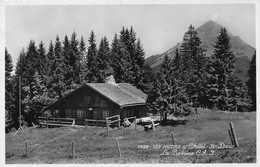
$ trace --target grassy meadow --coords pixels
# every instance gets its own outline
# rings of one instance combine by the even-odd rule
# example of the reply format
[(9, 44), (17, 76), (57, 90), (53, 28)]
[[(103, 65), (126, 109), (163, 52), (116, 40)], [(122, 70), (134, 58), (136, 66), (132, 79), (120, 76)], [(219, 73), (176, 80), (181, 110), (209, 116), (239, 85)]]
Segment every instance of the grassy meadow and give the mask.
[[(141, 125), (137, 125), (137, 130), (133, 125), (127, 129), (119, 128), (110, 129), (108, 136), (105, 128), (99, 127), (72, 127), (50, 128), (27, 128), (15, 135), (15, 131), (6, 134), (5, 146), (6, 164), (41, 164), (88, 163), (256, 163), (256, 112), (244, 113), (235, 113), (207, 110), (199, 110), (198, 114), (187, 116), (188, 122), (184, 125), (179, 125), (157, 126), (155, 131), (145, 131)], [(233, 122), (238, 139), (239, 148), (232, 148), (228, 132), (229, 122)], [(75, 141), (75, 158), (71, 158), (72, 152), (72, 141)], [(28, 140), (28, 157), (25, 156), (25, 140)], [(120, 159), (115, 138), (118, 138), (121, 154)], [(175, 146), (172, 142), (172, 131), (174, 134)]]

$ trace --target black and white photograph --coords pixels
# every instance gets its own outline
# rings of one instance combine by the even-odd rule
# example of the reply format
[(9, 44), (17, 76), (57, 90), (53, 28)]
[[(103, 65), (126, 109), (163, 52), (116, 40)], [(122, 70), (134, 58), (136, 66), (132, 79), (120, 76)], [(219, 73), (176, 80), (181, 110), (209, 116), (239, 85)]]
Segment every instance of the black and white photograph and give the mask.
[(6, 1), (0, 3), (0, 18), (1, 56), (2, 69), (1, 77), (6, 82), (1, 82), (2, 94), (1, 98), (2, 120), (5, 131), (2, 127), (2, 165), (51, 164), (55, 165), (66, 164), (174, 164), (210, 164), (236, 164), (257, 166), (257, 102), (256, 65), (258, 24), (259, 0), (239, 1), (178, 1), (125, 1), (121, 0), (79, 1), (66, 0), (51, 2), (47, 0), (21, 1)]

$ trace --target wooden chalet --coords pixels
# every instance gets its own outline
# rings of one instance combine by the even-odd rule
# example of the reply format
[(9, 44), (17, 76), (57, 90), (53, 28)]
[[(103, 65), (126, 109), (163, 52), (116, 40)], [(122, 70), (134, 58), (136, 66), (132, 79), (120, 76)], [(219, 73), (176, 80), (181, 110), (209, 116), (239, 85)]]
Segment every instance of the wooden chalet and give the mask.
[(46, 109), (57, 112), (60, 118), (75, 118), (75, 124), (84, 124), (86, 119), (100, 120), (104, 120), (108, 117), (116, 115), (120, 115), (121, 122), (125, 118), (133, 117), (135, 116), (138, 118), (147, 116), (146, 101), (147, 95), (140, 90), (133, 86), (127, 83), (115, 83), (114, 77), (112, 75), (107, 78), (106, 83), (85, 83), (81, 86), (66, 96), (50, 105)]

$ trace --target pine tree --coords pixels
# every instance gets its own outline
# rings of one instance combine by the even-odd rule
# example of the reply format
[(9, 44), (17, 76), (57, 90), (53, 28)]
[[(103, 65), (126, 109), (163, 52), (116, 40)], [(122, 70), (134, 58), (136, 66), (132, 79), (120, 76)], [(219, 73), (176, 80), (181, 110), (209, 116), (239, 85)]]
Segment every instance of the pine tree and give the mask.
[(38, 66), (39, 54), (38, 54), (36, 45), (34, 41), (35, 40), (31, 40), (29, 43), (26, 54), (26, 58), (28, 62), (27, 65), (26, 63), (28, 69), (26, 70), (28, 70), (26, 74), (28, 75), (26, 76), (25, 76), (28, 82), (27, 81), (27, 85), (28, 83), (29, 85), (32, 80), (32, 77), (37, 69), (37, 71), (41, 71), (39, 69), (40, 67)]
[(75, 31), (72, 35), (71, 40), (71, 49), (73, 54), (72, 54), (75, 59), (75, 61), (73, 67), (74, 76), (73, 78), (75, 79), (73, 79), (76, 86), (77, 87), (80, 83), (80, 63), (82, 59), (81, 54), (79, 48), (79, 43), (77, 39), (76, 40), (76, 35)]
[(146, 64), (145, 64), (142, 69), (141, 72), (141, 78), (139, 82), (138, 83), (137, 88), (143, 91), (144, 93), (149, 94), (150, 90), (152, 89), (153, 81), (155, 78), (154, 73), (153, 75), (152, 70), (150, 66)]
[[(34, 99), (38, 96), (41, 89), (36, 89), (36, 85), (39, 86), (38, 83), (35, 83), (35, 73), (37, 73), (37, 77), (41, 80), (43, 80), (43, 78), (46, 82), (49, 78), (47, 78), (48, 74), (51, 70), (48, 69), (49, 65), (52, 61), (46, 61), (44, 60), (48, 57), (45, 57), (45, 51), (42, 41), (39, 45), (38, 49), (35, 45), (35, 41), (31, 40), (28, 47), (26, 52), (25, 53), (24, 48), (20, 54), (16, 67), (14, 83), (14, 90), (15, 98), (14, 102), (15, 108), (15, 112), (13, 115), (13, 119), (14, 117), (16, 127), (19, 126), (18, 118), (19, 114), (19, 88), (18, 79), (20, 76), (21, 80), (21, 115), (22, 119), (26, 121), (30, 126), (32, 124), (29, 124), (35, 121), (35, 113), (39, 111), (35, 109), (36, 105), (34, 101)], [(44, 61), (46, 62), (45, 67), (43, 66)], [(54, 50), (53, 49), (51, 44), (50, 50)], [(39, 74), (39, 71), (42, 72), (42, 75)], [(51, 57), (53, 60), (55, 59)], [(47, 63), (47, 68), (46, 66)]]
[[(194, 65), (193, 63), (193, 59), (195, 56), (194, 52), (195, 53), (192, 49), (196, 47), (197, 45), (195, 42), (194, 38), (196, 35), (196, 31), (195, 31), (193, 26), (191, 24), (188, 31), (188, 32), (185, 33), (182, 45), (181, 46), (181, 51), (183, 66), (182, 65), (183, 79), (187, 80), (184, 82), (189, 83), (190, 81), (193, 77), (193, 69)], [(190, 93), (189, 91), (189, 95), (192, 95), (191, 91)]]
[[(31, 39), (27, 48), (26, 52), (21, 53), (20, 58), (23, 61), (18, 61), (17, 69), (16, 74), (18, 74), (15, 80), (15, 82), (17, 86), (15, 86), (16, 96), (17, 96), (15, 101), (17, 117), (18, 117), (19, 108), (18, 101), (19, 103), (18, 94), (19, 90), (18, 83), (18, 77), (22, 78), (21, 79), (21, 105), (22, 103), (21, 109), (21, 113), (22, 113), (21, 117), (30, 117), (32, 113), (31, 112), (32, 107), (33, 107), (30, 102), (31, 100), (35, 95), (33, 89), (33, 77), (36, 71), (39, 71), (40, 69), (38, 62), (39, 56), (35, 42)], [(21, 55), (24, 54), (26, 55)]]
[[(33, 92), (33, 96), (31, 98), (30, 94), (26, 97), (24, 98), (23, 103), (27, 104), (27, 106), (24, 114), (24, 118), (26, 122), (27, 122), (29, 126), (33, 123), (35, 124), (37, 120), (40, 115), (40, 113), (44, 107), (51, 104), (51, 102), (54, 102), (54, 99), (50, 98), (46, 87), (45, 86), (41, 77), (38, 73), (37, 71), (36, 71), (33, 77), (32, 84), (31, 82), (32, 87), (31, 88)], [(25, 89), (29, 89), (28, 85), (22, 88)]]
[(141, 43), (141, 40), (138, 38), (136, 45), (136, 49), (135, 54), (136, 54), (135, 56), (135, 60), (137, 64), (140, 68), (144, 66), (145, 58), (145, 53), (143, 47)]
[(64, 63), (64, 68), (66, 72), (64, 75), (66, 91), (62, 94), (65, 95), (69, 93), (78, 87), (81, 82), (80, 74), (81, 68), (81, 63), (80, 65), (81, 59), (81, 53), (79, 49), (79, 43), (78, 41), (76, 32), (73, 32), (71, 36), (70, 42), (67, 36), (65, 36), (63, 43), (63, 54)]
[(21, 117), (23, 117), (24, 113), (24, 106), (27, 105), (24, 101), (25, 97), (27, 97), (29, 94), (29, 89), (24, 89), (25, 85), (29, 85), (25, 83), (27, 83), (27, 78), (23, 76), (27, 76), (26, 73), (28, 72), (27, 68), (27, 64), (30, 63), (26, 57), (26, 53), (24, 49), (24, 47), (20, 53), (16, 66), (14, 80), (13, 82), (14, 88), (13, 87), (14, 92), (14, 96), (15, 98), (13, 103), (15, 107), (15, 111), (12, 113), (12, 117), (14, 122), (14, 126), (15, 128), (19, 128), (19, 76), (21, 80), (21, 103), (22, 101), (21, 110)]
[(96, 65), (99, 70), (97, 81), (98, 82), (100, 83), (105, 82), (106, 75), (112, 73), (112, 69), (110, 65), (111, 60), (110, 59), (110, 51), (109, 44), (106, 37), (103, 37), (100, 42), (100, 44), (97, 53), (97, 60), (96, 58), (97, 65)]
[(210, 66), (208, 72), (210, 76), (209, 79), (207, 95), (212, 105), (220, 109), (229, 110), (234, 109), (237, 105), (237, 98), (242, 98), (237, 95), (242, 94), (237, 91), (242, 90), (239, 79), (235, 77), (234, 72), (235, 68), (234, 64), (235, 62), (235, 58), (233, 53), (231, 49), (230, 37), (228, 35), (226, 28), (221, 28), (219, 36), (217, 37), (217, 41), (214, 47), (214, 53), (212, 56), (212, 60), (209, 65)]
[(86, 46), (83, 36), (81, 36), (81, 39), (79, 45), (79, 51), (81, 55), (82, 60), (87, 58), (85, 57), (87, 56), (86, 53)]
[(87, 78), (89, 81), (90, 82), (97, 82), (98, 76), (98, 72), (99, 72), (96, 65), (97, 65), (97, 47), (95, 39), (95, 35), (93, 31), (93, 29), (90, 34), (89, 40), (88, 41), (89, 43), (87, 55), (87, 65), (88, 71)]
[(238, 78), (234, 73), (232, 77), (230, 77), (230, 82), (228, 82), (228, 87), (230, 87), (230, 95), (232, 98), (232, 99), (228, 107), (229, 110), (238, 111), (243, 111), (241, 112), (247, 111), (250, 107), (251, 100), (250, 99), (247, 93), (247, 89), (242, 80)]
[(13, 64), (11, 56), (8, 52), (7, 48), (5, 46), (5, 76), (6, 80), (9, 80), (11, 78), (11, 74), (13, 70)]
[(149, 92), (148, 93), (147, 101), (147, 105), (150, 111), (153, 111), (154, 114), (156, 114), (161, 111), (158, 110), (160, 109), (162, 104), (159, 103), (159, 99), (158, 99), (161, 95), (160, 90), (161, 84), (159, 79), (161, 74), (157, 73), (156, 77), (153, 78), (153, 80), (151, 88)]
[(250, 96), (252, 103), (251, 109), (252, 111), (256, 111), (256, 52), (255, 52), (250, 63), (250, 65), (249, 69), (247, 73), (249, 77), (249, 78), (246, 84), (247, 84), (249, 98)]
[(136, 37), (136, 33), (131, 25), (131, 28), (129, 29), (123, 26), (121, 32), (120, 30), (119, 38), (116, 33), (115, 36), (112, 42), (111, 47), (111, 66), (113, 69), (116, 82), (124, 82), (129, 83), (135, 86), (143, 91), (148, 92), (151, 87), (149, 76), (151, 73), (150, 74), (151, 69), (146, 66), (145, 66), (144, 62), (145, 58), (145, 53), (140, 39)]
[(87, 78), (86, 77), (88, 72), (87, 63), (87, 58), (86, 45), (83, 37), (82, 35), (81, 40), (79, 46), (80, 58), (81, 56), (80, 65), (80, 75), (79, 73), (80, 77), (79, 75), (80, 79), (80, 83), (87, 82), (88, 82)]
[(122, 81), (121, 75), (122, 71), (120, 67), (119, 54), (119, 40), (117, 34), (115, 34), (113, 41), (112, 39), (111, 48), (111, 67), (112, 67), (114, 72), (113, 73), (114, 77), (116, 82), (118, 82)]
[(64, 55), (66, 64), (69, 64), (69, 66), (73, 66), (73, 64), (70, 60), (70, 54), (71, 50), (70, 52), (71, 47), (70, 49), (71, 45), (67, 35), (65, 35), (63, 42), (63, 50), (62, 48), (63, 53), (62, 54)]
[(64, 75), (64, 68), (65, 64), (64, 62), (64, 58), (62, 54), (62, 46), (58, 36), (56, 38), (54, 49), (54, 59), (50, 67), (51, 72), (50, 75), (50, 92), (52, 92), (52, 98), (59, 99), (63, 97), (64, 92), (66, 92), (64, 80), (65, 76)]
[(71, 36), (70, 45), (70, 64), (72, 68), (73, 72), (72, 70), (72, 75), (73, 81), (72, 85), (74, 85), (72, 89), (75, 89), (80, 83), (80, 77), (79, 79), (80, 71), (80, 63), (81, 59), (79, 50), (78, 46), (79, 48), (79, 43), (76, 37), (76, 32), (73, 32)]
[[(45, 81), (46, 80), (45, 82), (49, 83), (50, 82), (49, 80), (49, 76), (51, 76), (51, 66), (54, 60), (55, 60), (54, 51), (54, 47), (52, 41), (50, 41), (50, 42), (47, 55), (46, 57), (47, 61), (46, 66), (46, 77)], [(49, 86), (47, 83), (47, 87), (49, 88)]]
[[(145, 88), (146, 83), (144, 81), (145, 76), (146, 78), (144, 71), (144, 59), (145, 53), (142, 46), (140, 39), (138, 39), (136, 43), (131, 43), (131, 45), (134, 45), (133, 50), (134, 55), (130, 56), (132, 57), (132, 66), (131, 70), (133, 71), (133, 77), (132, 75), (133, 80), (132, 84), (137, 87), (137, 88), (142, 90), (147, 88)], [(131, 32), (133, 31), (131, 26)], [(131, 42), (135, 42), (134, 40)], [(133, 38), (135, 38), (134, 36)]]
[(181, 71), (182, 67), (182, 63), (181, 58), (178, 47), (175, 51), (175, 56), (173, 60), (174, 70), (175, 75), (176, 73), (176, 77), (180, 78), (180, 77), (182, 70)]
[(182, 78), (182, 79), (185, 85), (188, 96), (191, 97), (196, 96), (198, 99), (198, 103), (202, 104), (204, 100), (203, 99), (204, 94), (203, 91), (205, 81), (205, 77), (206, 75), (205, 70), (207, 62), (207, 59), (203, 49), (202, 50), (201, 43), (202, 43), (199, 37), (197, 37), (197, 33), (192, 25), (190, 25), (189, 29), (185, 34), (181, 48), (180, 55), (181, 53), (181, 60), (177, 60), (182, 62), (181, 68)]
[[(127, 29), (129, 28), (122, 27), (122, 30), (120, 31), (119, 40), (120, 55), (121, 61), (124, 65), (124, 70), (123, 68), (124, 73), (123, 77), (124, 82), (132, 84), (135, 86), (136, 86), (134, 83), (135, 79), (134, 74), (138, 70), (139, 72), (139, 70), (135, 63), (135, 35), (134, 31), (131, 32)], [(133, 34), (130, 34), (131, 33)]]
[(124, 44), (118, 38), (116, 33), (115, 35), (111, 45), (111, 65), (113, 69), (116, 82), (121, 83), (125, 82), (126, 83), (131, 83), (132, 79), (132, 73), (134, 73), (130, 70), (131, 68), (131, 63), (128, 51), (126, 49)]
[(13, 68), (13, 64), (11, 56), (8, 52), (7, 48), (5, 46), (5, 109), (7, 113), (6, 118), (7, 120), (11, 119), (15, 109), (14, 100), (15, 100), (14, 93), (14, 86), (12, 74)]
[[(71, 86), (73, 83), (73, 75), (74, 71), (73, 68), (74, 64), (72, 63), (74, 63), (74, 59), (72, 57), (73, 55), (71, 49), (71, 45), (70, 40), (69, 40), (67, 35), (66, 34), (62, 43), (63, 45), (62, 50), (62, 54), (64, 58), (64, 69), (66, 72), (64, 73), (65, 87), (66, 91), (71, 90)], [(65, 92), (65, 94), (67, 93), (69, 92)]]
[(148, 100), (147, 100), (151, 107), (161, 113), (161, 117), (162, 116), (164, 121), (168, 120), (167, 119), (167, 114), (169, 113), (173, 113), (176, 111), (173, 109), (185, 103), (187, 103), (187, 97), (185, 91), (182, 86), (180, 80), (176, 79), (174, 75), (174, 64), (172, 60), (171, 61), (167, 55), (166, 55), (163, 63), (158, 74), (157, 75), (152, 88), (151, 91), (148, 96)]
[(129, 32), (128, 47), (128, 51), (130, 52), (130, 56), (134, 58), (138, 57), (140, 55), (136, 54), (137, 45), (139, 45), (138, 48), (139, 46), (141, 51), (142, 49), (141, 42), (139, 38), (137, 40), (136, 33), (133, 28), (133, 26), (131, 26)]
[(79, 45), (78, 41), (76, 37), (77, 36), (76, 32), (73, 32), (71, 36), (70, 45), (70, 64), (75, 70), (76, 68), (76, 64), (78, 57), (78, 50), (79, 52), (78, 48), (78, 44)]
[(44, 45), (45, 44), (41, 41), (37, 50), (38, 54), (38, 58), (37, 63), (38, 67), (38, 71), (37, 71), (41, 77), (42, 77), (47, 74), (46, 63), (47, 63), (46, 52)]
[(122, 43), (124, 46), (125, 48), (126, 46), (126, 50), (129, 50), (130, 46), (131, 48), (130, 43), (130, 35), (128, 29), (129, 28), (122, 27), (122, 30), (120, 32), (119, 38)]

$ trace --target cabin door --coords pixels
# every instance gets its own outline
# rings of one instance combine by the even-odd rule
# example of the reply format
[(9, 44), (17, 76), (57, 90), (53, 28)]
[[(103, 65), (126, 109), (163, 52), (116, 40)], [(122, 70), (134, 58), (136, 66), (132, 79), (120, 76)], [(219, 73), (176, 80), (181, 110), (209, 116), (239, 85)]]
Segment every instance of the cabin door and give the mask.
[(93, 112), (94, 112), (92, 108), (87, 108), (86, 111), (87, 115), (86, 113), (87, 117), (87, 119), (93, 119), (93, 114), (94, 116)]

